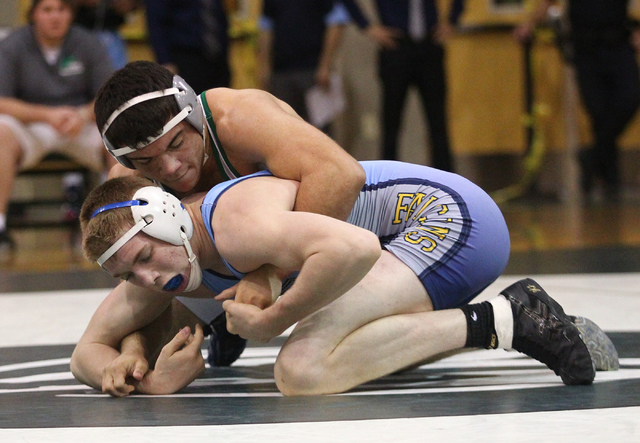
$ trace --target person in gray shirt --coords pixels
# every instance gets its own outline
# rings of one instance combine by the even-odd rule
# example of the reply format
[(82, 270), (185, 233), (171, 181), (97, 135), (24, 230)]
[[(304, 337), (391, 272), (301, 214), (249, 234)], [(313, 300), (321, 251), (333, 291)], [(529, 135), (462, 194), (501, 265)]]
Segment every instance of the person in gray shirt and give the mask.
[(95, 171), (105, 171), (113, 162), (102, 145), (100, 134), (95, 124), (93, 101), (100, 86), (106, 81), (113, 71), (106, 50), (98, 39), (89, 32), (72, 25), (74, 10), (72, 0), (33, 0), (28, 14), (29, 24), (15, 30), (0, 42), (0, 255), (13, 248), (13, 242), (6, 230), (6, 216), (9, 198), (15, 177), (19, 171), (33, 167), (51, 152), (60, 152)]

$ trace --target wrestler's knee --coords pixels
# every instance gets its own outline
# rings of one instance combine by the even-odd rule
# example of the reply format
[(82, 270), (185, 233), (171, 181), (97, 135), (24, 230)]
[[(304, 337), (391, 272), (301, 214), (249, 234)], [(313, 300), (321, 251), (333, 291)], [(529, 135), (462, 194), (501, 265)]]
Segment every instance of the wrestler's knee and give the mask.
[(274, 368), (274, 375), (277, 387), (286, 396), (292, 396), (315, 395), (326, 393), (327, 380), (328, 372), (320, 360), (313, 357), (313, 352), (300, 346), (294, 346), (295, 349), (284, 347), (281, 351), (276, 361)]

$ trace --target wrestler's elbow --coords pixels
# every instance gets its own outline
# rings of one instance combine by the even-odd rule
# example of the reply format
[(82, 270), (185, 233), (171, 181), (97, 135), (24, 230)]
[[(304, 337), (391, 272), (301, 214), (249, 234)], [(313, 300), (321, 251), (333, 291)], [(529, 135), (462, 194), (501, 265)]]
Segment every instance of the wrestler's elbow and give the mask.
[(86, 363), (83, 358), (82, 349), (79, 349), (79, 346), (76, 346), (70, 360), (70, 369), (72, 374), (76, 380), (82, 383), (97, 389), (100, 389), (100, 387), (91, 382), (90, 377), (86, 377)]
[(364, 241), (363, 252), (365, 258), (372, 267), (376, 262), (377, 262), (381, 255), (382, 251), (379, 238), (373, 233), (369, 231), (366, 231), (366, 241)]
[(363, 267), (369, 268), (372, 267), (379, 258), (381, 254), (381, 247), (378, 237), (373, 233), (364, 229), (358, 228), (349, 236), (347, 241), (342, 244), (353, 261)]
[(348, 166), (344, 172), (343, 171), (346, 189), (347, 189), (352, 193), (356, 195), (359, 194), (366, 181), (366, 174), (363, 168), (359, 163), (354, 161), (348, 164)]

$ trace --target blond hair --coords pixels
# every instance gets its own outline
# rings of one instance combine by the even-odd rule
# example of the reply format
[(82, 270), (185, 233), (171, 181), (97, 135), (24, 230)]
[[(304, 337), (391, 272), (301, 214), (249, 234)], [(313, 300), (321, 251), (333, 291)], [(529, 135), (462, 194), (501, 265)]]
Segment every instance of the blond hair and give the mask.
[(80, 219), (82, 234), (82, 246), (85, 257), (90, 261), (94, 261), (99, 257), (127, 231), (134, 225), (133, 215), (130, 207), (117, 208), (105, 211), (92, 218), (92, 214), (98, 209), (109, 204), (131, 200), (136, 191), (144, 187), (155, 185), (151, 181), (145, 178), (134, 176), (126, 176), (112, 179), (93, 189), (84, 201), (80, 214)]

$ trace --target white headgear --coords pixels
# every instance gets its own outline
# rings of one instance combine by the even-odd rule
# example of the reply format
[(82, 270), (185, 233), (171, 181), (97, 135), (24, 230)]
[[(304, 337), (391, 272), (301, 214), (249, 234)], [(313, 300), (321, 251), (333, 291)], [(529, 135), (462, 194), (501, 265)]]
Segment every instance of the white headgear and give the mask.
[(197, 260), (189, 242), (193, 234), (193, 223), (189, 214), (178, 198), (156, 186), (148, 186), (140, 189), (135, 193), (132, 200), (105, 205), (93, 212), (91, 219), (104, 211), (124, 207), (131, 207), (135, 225), (109, 248), (97, 259), (97, 263), (101, 266), (135, 235), (141, 231), (153, 237), (174, 245), (185, 245), (192, 269), (189, 285), (184, 291), (193, 290), (199, 286), (202, 276)]
[[(183, 120), (188, 122), (204, 136), (205, 124), (204, 111), (196, 93), (180, 76), (175, 75), (173, 78), (173, 87), (163, 90), (146, 93), (129, 100), (116, 109), (107, 120), (101, 131), (103, 143), (111, 155), (120, 163), (126, 167), (131, 169), (135, 169), (131, 161), (125, 157), (126, 155), (143, 148), (157, 140), (173, 128)], [(179, 107), (180, 112), (165, 124), (160, 134), (154, 137), (149, 137), (146, 141), (139, 143), (135, 146), (117, 147), (110, 142), (106, 137), (106, 133), (110, 126), (121, 113), (130, 108), (140, 103), (150, 100), (163, 97), (174, 95)]]

